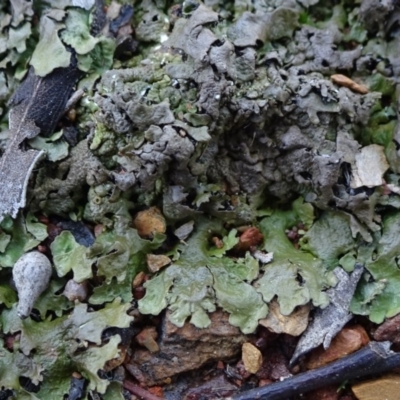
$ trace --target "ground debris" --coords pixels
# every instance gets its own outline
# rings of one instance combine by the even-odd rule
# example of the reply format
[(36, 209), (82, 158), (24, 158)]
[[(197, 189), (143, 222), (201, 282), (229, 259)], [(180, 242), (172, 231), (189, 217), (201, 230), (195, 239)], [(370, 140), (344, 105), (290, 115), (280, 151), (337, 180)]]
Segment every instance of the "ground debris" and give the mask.
[(269, 305), (269, 312), (266, 318), (259, 321), (260, 325), (261, 325), (276, 333), (285, 333), (294, 336), (299, 336), (304, 332), (308, 325), (309, 319), (310, 305), (299, 306), (298, 308), (289, 315), (282, 315), (280, 311), (278, 302), (272, 301)]
[(136, 349), (126, 367), (129, 372), (141, 382), (149, 386), (161, 383), (167, 378), (172, 377), (179, 373), (196, 369), (207, 363), (220, 360), (229, 359), (237, 355), (240, 351), (242, 343), (246, 340), (246, 336), (240, 333), (238, 329), (229, 324), (227, 314), (217, 311), (210, 315), (211, 325), (204, 329), (199, 329), (188, 323), (179, 329), (169, 321), (167, 316), (163, 318), (161, 333), (158, 343), (160, 349), (159, 353), (152, 353), (146, 350)]

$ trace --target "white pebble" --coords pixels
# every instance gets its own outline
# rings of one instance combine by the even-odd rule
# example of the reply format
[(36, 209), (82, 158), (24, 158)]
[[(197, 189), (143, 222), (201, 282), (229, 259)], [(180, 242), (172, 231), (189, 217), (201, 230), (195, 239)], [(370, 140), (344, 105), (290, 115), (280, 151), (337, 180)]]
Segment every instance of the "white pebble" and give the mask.
[(52, 267), (48, 258), (43, 254), (37, 251), (33, 251), (23, 255), (15, 264), (13, 268), (13, 277), (18, 293), (19, 300), (17, 310), (17, 315), (23, 320), (29, 316), (36, 301), (42, 292), (48, 287), (52, 271)]

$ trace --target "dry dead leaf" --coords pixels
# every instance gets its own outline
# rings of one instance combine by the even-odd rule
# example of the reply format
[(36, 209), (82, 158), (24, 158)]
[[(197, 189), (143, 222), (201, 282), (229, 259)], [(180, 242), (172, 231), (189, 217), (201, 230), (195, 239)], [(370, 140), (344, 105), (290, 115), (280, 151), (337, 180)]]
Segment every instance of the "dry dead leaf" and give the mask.
[(359, 84), (346, 76), (341, 74), (335, 74), (331, 76), (331, 78), (332, 82), (340, 86), (343, 86), (348, 88), (354, 91), (355, 92), (362, 94), (366, 94), (370, 91), (369, 90), (366, 86)]
[(304, 332), (308, 325), (308, 318), (310, 310), (310, 304), (298, 307), (294, 312), (287, 316), (281, 314), (279, 305), (277, 301), (272, 301), (269, 305), (269, 312), (266, 318), (259, 321), (260, 325), (261, 325), (267, 328), (271, 331), (277, 333), (285, 333), (294, 336), (298, 336)]

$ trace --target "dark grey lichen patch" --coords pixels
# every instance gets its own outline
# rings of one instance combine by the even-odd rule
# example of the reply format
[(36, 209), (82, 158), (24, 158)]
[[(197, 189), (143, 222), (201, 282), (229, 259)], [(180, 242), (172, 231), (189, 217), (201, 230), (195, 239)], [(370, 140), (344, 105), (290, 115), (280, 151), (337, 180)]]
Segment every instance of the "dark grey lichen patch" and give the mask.
[[(279, 7), (256, 14), (245, 12), (231, 25), (220, 21), (218, 13), (200, 4), (187, 18), (178, 18), (168, 39), (136, 67), (109, 71), (105, 74), (93, 99), (100, 108), (95, 115), (97, 122), (93, 151), (100, 158), (108, 148), (110, 153), (118, 148), (118, 154), (109, 165), (115, 186), (123, 190), (131, 188), (138, 194), (153, 190), (160, 179), (164, 186), (165, 196), (169, 196), (169, 186), (185, 187), (187, 196), (181, 197), (185, 208), (197, 211), (197, 206), (186, 199), (198, 194), (200, 182), (215, 183), (226, 191), (212, 194), (199, 208), (216, 216), (227, 207), (237, 214), (230, 195), (242, 193), (241, 208), (263, 192), (282, 202), (301, 194), (321, 209), (337, 207), (354, 216), (370, 229), (375, 228), (373, 208), (366, 193), (352, 193), (344, 170), (355, 166), (348, 160), (353, 150), (343, 144), (343, 136), (353, 141), (366, 124), (381, 95), (378, 91), (362, 95), (332, 83), (327, 75), (339, 70), (351, 70), (356, 62), (362, 58), (362, 46), (350, 50), (339, 50), (338, 46), (346, 37), (332, 23), (323, 29), (307, 26), (296, 29), (298, 10)], [(277, 41), (287, 37), (293, 37), (286, 47)], [(282, 30), (275, 29), (278, 20)], [(252, 219), (251, 211), (246, 217)]]
[(88, 185), (99, 184), (104, 183), (108, 177), (101, 163), (89, 152), (87, 140), (82, 140), (77, 146), (72, 149), (69, 157), (58, 164), (55, 170), (53, 162), (41, 168), (36, 178), (36, 186), (31, 194), (32, 198), (31, 207), (32, 210), (42, 210), (59, 215), (66, 216), (76, 208), (76, 203), (82, 200), (85, 193), (83, 189)]

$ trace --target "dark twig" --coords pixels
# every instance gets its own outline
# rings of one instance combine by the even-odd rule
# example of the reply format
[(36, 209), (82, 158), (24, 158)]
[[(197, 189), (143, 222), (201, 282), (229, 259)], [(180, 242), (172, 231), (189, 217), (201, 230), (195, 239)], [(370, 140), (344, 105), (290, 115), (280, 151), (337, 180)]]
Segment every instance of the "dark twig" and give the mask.
[(390, 342), (371, 342), (368, 346), (350, 355), (316, 370), (312, 370), (272, 384), (245, 392), (229, 398), (231, 400), (252, 400), (256, 399), (271, 400), (287, 400), (292, 396), (311, 391), (323, 387), (340, 383), (346, 380), (350, 380), (381, 373), (395, 368), (400, 367), (400, 353), (396, 353), (390, 350)]
[(130, 392), (130, 393), (135, 395), (144, 400), (164, 400), (164, 399), (152, 394), (146, 390), (137, 385), (136, 385), (129, 381), (125, 380), (123, 383), (123, 387)]

